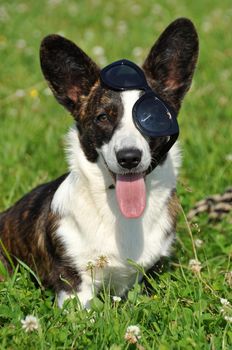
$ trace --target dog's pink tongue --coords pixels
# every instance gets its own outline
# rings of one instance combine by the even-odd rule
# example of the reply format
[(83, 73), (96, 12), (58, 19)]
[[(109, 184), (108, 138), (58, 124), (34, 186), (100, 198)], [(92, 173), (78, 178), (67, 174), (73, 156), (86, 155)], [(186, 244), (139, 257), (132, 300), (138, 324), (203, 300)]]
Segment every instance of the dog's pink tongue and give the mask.
[(123, 215), (127, 218), (137, 218), (141, 216), (145, 208), (146, 204), (146, 193), (144, 177), (141, 175), (117, 175), (116, 184), (116, 195), (118, 204)]

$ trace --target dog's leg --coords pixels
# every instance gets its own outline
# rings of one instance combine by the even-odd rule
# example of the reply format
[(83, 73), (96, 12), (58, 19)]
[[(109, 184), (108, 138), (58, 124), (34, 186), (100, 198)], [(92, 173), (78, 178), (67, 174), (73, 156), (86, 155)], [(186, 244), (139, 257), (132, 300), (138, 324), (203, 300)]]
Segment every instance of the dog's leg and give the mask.
[(75, 294), (70, 294), (69, 292), (62, 290), (58, 293), (57, 299), (57, 303), (59, 308), (62, 308), (63, 304), (66, 300), (72, 298), (70, 299), (75, 298)]
[(58, 293), (58, 308), (62, 308), (64, 302), (68, 299), (77, 297), (80, 303), (83, 308), (88, 309), (90, 308), (90, 301), (94, 296), (97, 292), (96, 289), (93, 284), (92, 280), (93, 279), (88, 276), (83, 277), (82, 275), (82, 282), (80, 286), (79, 291), (75, 293), (75, 291), (72, 293), (62, 290)]

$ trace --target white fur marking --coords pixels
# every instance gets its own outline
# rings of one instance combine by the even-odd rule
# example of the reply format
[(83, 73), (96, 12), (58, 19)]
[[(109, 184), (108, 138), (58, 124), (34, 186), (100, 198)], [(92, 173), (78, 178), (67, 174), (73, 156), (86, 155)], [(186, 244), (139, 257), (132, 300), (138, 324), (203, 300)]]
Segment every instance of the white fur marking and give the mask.
[(135, 148), (139, 149), (142, 153), (142, 159), (140, 164), (137, 170), (139, 172), (144, 172), (148, 167), (150, 163), (151, 159), (150, 150), (149, 146), (147, 142), (135, 126), (132, 117), (132, 109), (135, 103), (138, 99), (141, 91), (135, 90), (130, 91), (125, 91), (121, 93), (122, 102), (124, 111), (120, 125), (120, 126), (114, 133), (112, 138), (109, 143), (103, 145), (101, 150), (104, 158), (112, 172), (117, 173), (123, 173), (126, 169), (121, 168), (117, 161), (116, 156), (116, 152), (122, 149), (127, 148)]

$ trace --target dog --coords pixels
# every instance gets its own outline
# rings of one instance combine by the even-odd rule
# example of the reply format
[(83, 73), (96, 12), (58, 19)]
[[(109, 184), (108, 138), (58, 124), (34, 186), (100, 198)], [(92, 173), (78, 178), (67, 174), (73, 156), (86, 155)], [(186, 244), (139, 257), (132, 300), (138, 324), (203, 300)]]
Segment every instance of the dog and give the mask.
[[(104, 83), (103, 73), (97, 65), (78, 47), (72, 42), (58, 35), (48, 35), (41, 43), (40, 57), (42, 71), (55, 97), (74, 117), (74, 123), (67, 136), (67, 156), (69, 167), (69, 172), (55, 180), (37, 187), (0, 215), (0, 236), (3, 248), (0, 253), (1, 259), (7, 266), (6, 250), (13, 259), (20, 259), (36, 272), (45, 287), (52, 288), (57, 295), (58, 306), (61, 307), (66, 299), (77, 296), (82, 306), (88, 308), (95, 293), (99, 292), (104, 284), (108, 284), (115, 295), (123, 296), (136, 280), (137, 272), (130, 260), (142, 267), (144, 271), (150, 271), (161, 258), (170, 255), (170, 250), (175, 238), (175, 228), (178, 209), (178, 202), (176, 194), (176, 180), (181, 161), (179, 146), (177, 142), (160, 158), (158, 153), (170, 139), (168, 135), (156, 137), (144, 135), (132, 119), (135, 104), (143, 97), (144, 91), (139, 88), (126, 88), (119, 91)], [(190, 87), (198, 55), (198, 35), (192, 22), (185, 18), (179, 18), (170, 24), (160, 36), (150, 51), (140, 71), (135, 69), (136, 74), (145, 74), (146, 88), (156, 94), (160, 108), (162, 103), (173, 111), (173, 116), (178, 114), (184, 95)], [(113, 77), (110, 83), (113, 87), (115, 82)]]

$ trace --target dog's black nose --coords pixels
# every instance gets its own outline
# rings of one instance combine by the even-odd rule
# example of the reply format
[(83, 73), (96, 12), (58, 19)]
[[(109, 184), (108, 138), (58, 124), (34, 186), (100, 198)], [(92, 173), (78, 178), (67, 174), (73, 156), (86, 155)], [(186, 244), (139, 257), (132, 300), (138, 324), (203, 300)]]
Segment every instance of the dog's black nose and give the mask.
[(127, 148), (129, 149), (124, 149), (119, 151), (116, 153), (116, 157), (118, 162), (123, 168), (130, 169), (137, 167), (141, 161), (142, 153), (139, 149), (131, 148)]

